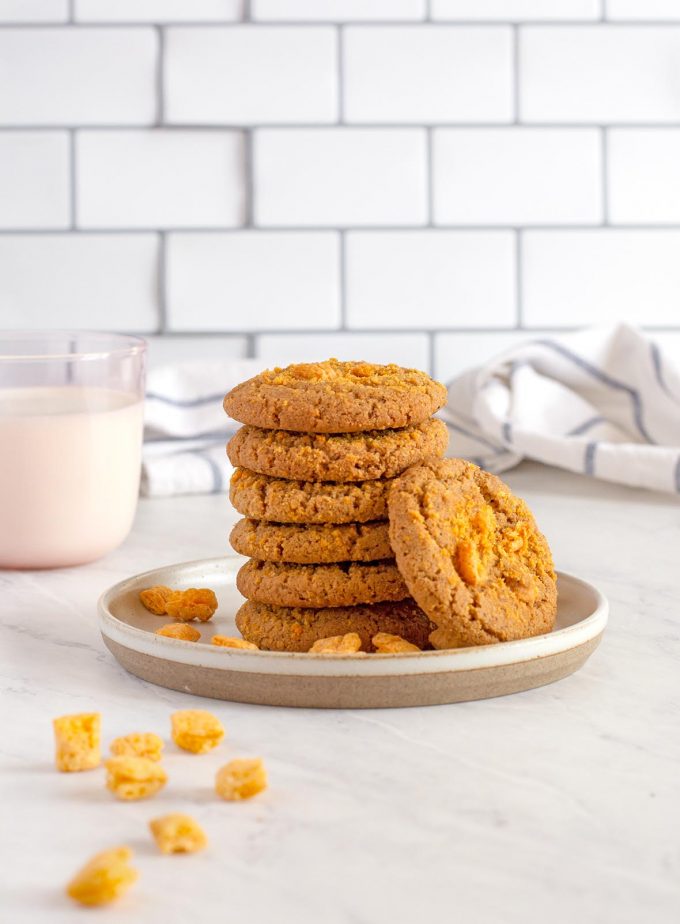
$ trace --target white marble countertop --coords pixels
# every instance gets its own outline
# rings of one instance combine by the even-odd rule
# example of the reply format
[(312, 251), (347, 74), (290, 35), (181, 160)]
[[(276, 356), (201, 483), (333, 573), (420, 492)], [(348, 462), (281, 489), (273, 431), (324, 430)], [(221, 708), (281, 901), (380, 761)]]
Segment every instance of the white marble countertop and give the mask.
[[(3, 702), (0, 756), (5, 766), (1, 872), (3, 921), (69, 924), (85, 915), (63, 896), (63, 884), (91, 853), (125, 842), (134, 849), (141, 879), (120, 903), (94, 915), (108, 922), (218, 922), (329, 924), (412, 924), (420, 920), (469, 922), (617, 924), (680, 921), (680, 564), (680, 499), (617, 487), (526, 464), (506, 478), (530, 503), (551, 542), (558, 567), (594, 581), (609, 596), (612, 612), (603, 643), (580, 672), (553, 686), (494, 700), (420, 709), (355, 712), (275, 709), (202, 700), (146, 684), (123, 671), (104, 648), (96, 627), (95, 602), (100, 592), (123, 577), (170, 562), (223, 554), (231, 514), (225, 496), (141, 501), (133, 533), (122, 548), (98, 564), (64, 571), (0, 574), (0, 606)], [(208, 756), (194, 757), (168, 749), (169, 786), (153, 801), (120, 804), (105, 790), (102, 771), (59, 775), (52, 766), (51, 717), (64, 713), (100, 710), (106, 739), (135, 729), (167, 733), (172, 710), (194, 706), (213, 709), (229, 730), (225, 745)], [(270, 772), (270, 791), (247, 804), (219, 803), (211, 795), (214, 770), (233, 756), (262, 754)], [(149, 818), (173, 809), (192, 812), (205, 826), (212, 844), (203, 855), (163, 857), (151, 844), (146, 828)]]

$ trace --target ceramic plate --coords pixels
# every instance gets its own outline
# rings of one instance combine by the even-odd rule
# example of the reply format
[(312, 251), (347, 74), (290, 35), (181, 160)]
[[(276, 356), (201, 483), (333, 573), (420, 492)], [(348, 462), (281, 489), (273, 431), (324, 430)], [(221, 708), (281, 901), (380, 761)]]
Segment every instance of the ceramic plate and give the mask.
[[(569, 574), (558, 572), (558, 615), (554, 632), (534, 638), (472, 648), (402, 654), (385, 654), (356, 657), (254, 651), (221, 648), (210, 644), (212, 634), (238, 635), (233, 618), (243, 599), (235, 587), (235, 575), (245, 558), (227, 557), (172, 565), (136, 576), (117, 584), (103, 594), (98, 603), (100, 626), (105, 645), (129, 672), (156, 684), (196, 695), (241, 702), (283, 706), (337, 708), (398, 707), (449, 703), (497, 696), (534, 688), (563, 678), (580, 668), (598, 645), (607, 621), (608, 602), (595, 587)], [(153, 631), (169, 619), (147, 612), (138, 600), (139, 591), (157, 583), (178, 588), (211, 587), (219, 598), (219, 609), (210, 622), (197, 625), (203, 635), (200, 643), (190, 643), (155, 635)]]

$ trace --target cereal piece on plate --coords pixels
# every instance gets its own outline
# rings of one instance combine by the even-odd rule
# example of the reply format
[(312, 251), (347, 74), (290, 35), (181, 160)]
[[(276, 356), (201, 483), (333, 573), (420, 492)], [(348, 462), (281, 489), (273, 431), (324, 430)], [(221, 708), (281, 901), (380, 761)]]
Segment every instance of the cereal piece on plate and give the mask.
[(143, 757), (118, 756), (108, 759), (105, 763), (107, 774), (106, 784), (116, 797), (122, 800), (130, 801), (148, 798), (164, 787), (167, 781), (167, 774), (158, 762)]
[(156, 615), (166, 615), (166, 605), (167, 601), (173, 592), (169, 587), (162, 585), (156, 585), (140, 591), (139, 598), (145, 608)]
[(133, 853), (128, 847), (117, 847), (102, 852), (94, 856), (85, 864), (68, 884), (66, 890), (68, 896), (82, 905), (93, 906), (106, 904), (120, 897), (138, 878), (138, 871), (129, 865)]
[(218, 607), (218, 603), (215, 593), (207, 588), (191, 588), (186, 590), (174, 592), (168, 599), (166, 605), (166, 614), (183, 621), (189, 621), (196, 619), (203, 621), (209, 620), (214, 614)]
[(222, 798), (228, 801), (237, 801), (252, 798), (267, 787), (267, 774), (261, 757), (251, 759), (235, 759), (226, 764), (217, 772), (215, 784), (216, 793)]
[(259, 650), (257, 645), (242, 638), (218, 635), (212, 637), (211, 642), (213, 645), (230, 648), (239, 649)]
[(377, 653), (399, 653), (416, 652), (421, 650), (419, 647), (409, 642), (400, 636), (388, 633), (378, 633), (371, 638), (373, 645)]
[(358, 652), (361, 648), (361, 638), (355, 631), (341, 635), (333, 636), (316, 640), (310, 649), (310, 653), (349, 654)]
[(161, 852), (165, 854), (178, 853), (192, 853), (204, 849), (207, 844), (207, 838), (202, 828), (191, 816), (180, 813), (173, 813), (149, 821), (149, 826), (157, 845)]
[(56, 765), (59, 770), (65, 772), (72, 772), (93, 769), (101, 763), (100, 740), (101, 717), (99, 713), (86, 713), (62, 716), (53, 720), (56, 749)]
[(196, 642), (200, 640), (201, 634), (196, 628), (186, 623), (171, 623), (163, 626), (155, 631), (155, 634), (162, 636), (190, 642)]
[(154, 733), (131, 733), (114, 739), (110, 746), (111, 753), (115, 756), (128, 757), (140, 757), (155, 761), (161, 761), (164, 744), (162, 739)]
[(211, 750), (219, 744), (225, 735), (225, 731), (220, 721), (210, 712), (203, 710), (182, 710), (172, 714), (171, 719), (173, 740), (181, 749), (198, 754), (205, 753)]

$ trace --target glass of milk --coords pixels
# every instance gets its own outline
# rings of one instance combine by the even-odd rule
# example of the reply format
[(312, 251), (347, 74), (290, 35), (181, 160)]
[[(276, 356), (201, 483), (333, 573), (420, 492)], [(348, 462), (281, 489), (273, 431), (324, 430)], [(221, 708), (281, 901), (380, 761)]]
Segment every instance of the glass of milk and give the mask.
[(146, 343), (139, 338), (110, 334), (60, 331), (50, 332), (16, 332), (0, 332), (0, 569), (25, 569), (67, 567), (96, 560), (118, 546), (129, 532), (136, 508), (140, 478)]

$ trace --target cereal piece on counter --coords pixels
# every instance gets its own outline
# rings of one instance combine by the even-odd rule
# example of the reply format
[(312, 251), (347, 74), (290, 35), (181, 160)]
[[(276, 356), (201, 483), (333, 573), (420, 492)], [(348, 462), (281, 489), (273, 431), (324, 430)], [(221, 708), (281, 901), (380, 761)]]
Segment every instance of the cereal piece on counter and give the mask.
[(53, 720), (56, 749), (56, 765), (59, 770), (65, 772), (72, 772), (92, 769), (97, 767), (101, 764), (100, 741), (101, 717), (99, 713), (85, 713), (59, 717)]
[(211, 642), (213, 645), (230, 648), (241, 649), (259, 650), (257, 645), (242, 638), (236, 637), (231, 637), (219, 635), (212, 636)]
[(199, 851), (205, 848), (207, 844), (207, 838), (202, 828), (191, 816), (180, 813), (173, 813), (149, 821), (149, 826), (157, 845), (161, 852), (165, 854), (178, 853), (191, 853)]
[(212, 590), (205, 588), (191, 588), (184, 591), (176, 591), (168, 599), (166, 603), (166, 611), (169, 616), (184, 621), (189, 621), (196, 619), (203, 621), (209, 620), (214, 614), (218, 607), (218, 602), (215, 594)]
[(230, 801), (249, 799), (267, 788), (267, 774), (261, 757), (252, 759), (235, 759), (226, 764), (217, 772), (215, 784), (216, 793), (223, 799)]
[(372, 643), (377, 653), (398, 653), (417, 652), (422, 650), (417, 646), (409, 642), (400, 636), (387, 633), (379, 633), (372, 637)]
[(162, 585), (155, 585), (140, 592), (139, 597), (140, 601), (144, 606), (148, 610), (156, 615), (166, 615), (166, 605), (167, 601), (173, 592), (169, 587)]
[(142, 757), (157, 762), (161, 760), (164, 743), (160, 737), (154, 733), (131, 733), (114, 739), (110, 746), (111, 753), (115, 756), (128, 757)]
[(107, 774), (106, 784), (109, 789), (119, 799), (129, 801), (144, 799), (153, 795), (165, 786), (167, 781), (167, 774), (158, 762), (142, 757), (119, 756), (108, 759), (105, 763)]
[(352, 654), (360, 651), (362, 642), (360, 637), (356, 632), (351, 632), (346, 634), (317, 639), (309, 650), (312, 653), (345, 654)]
[(177, 745), (184, 750), (199, 754), (205, 753), (211, 750), (219, 744), (225, 735), (225, 731), (220, 721), (210, 712), (203, 710), (182, 710), (172, 714), (171, 718), (172, 732), (172, 738)]
[(133, 853), (128, 847), (118, 847), (101, 852), (90, 859), (67, 885), (66, 890), (69, 897), (82, 905), (91, 906), (106, 904), (120, 897), (138, 878), (138, 871), (129, 865)]
[(201, 634), (196, 628), (186, 623), (171, 623), (163, 626), (155, 631), (155, 634), (166, 637), (168, 637), (190, 642), (196, 642), (200, 640)]

